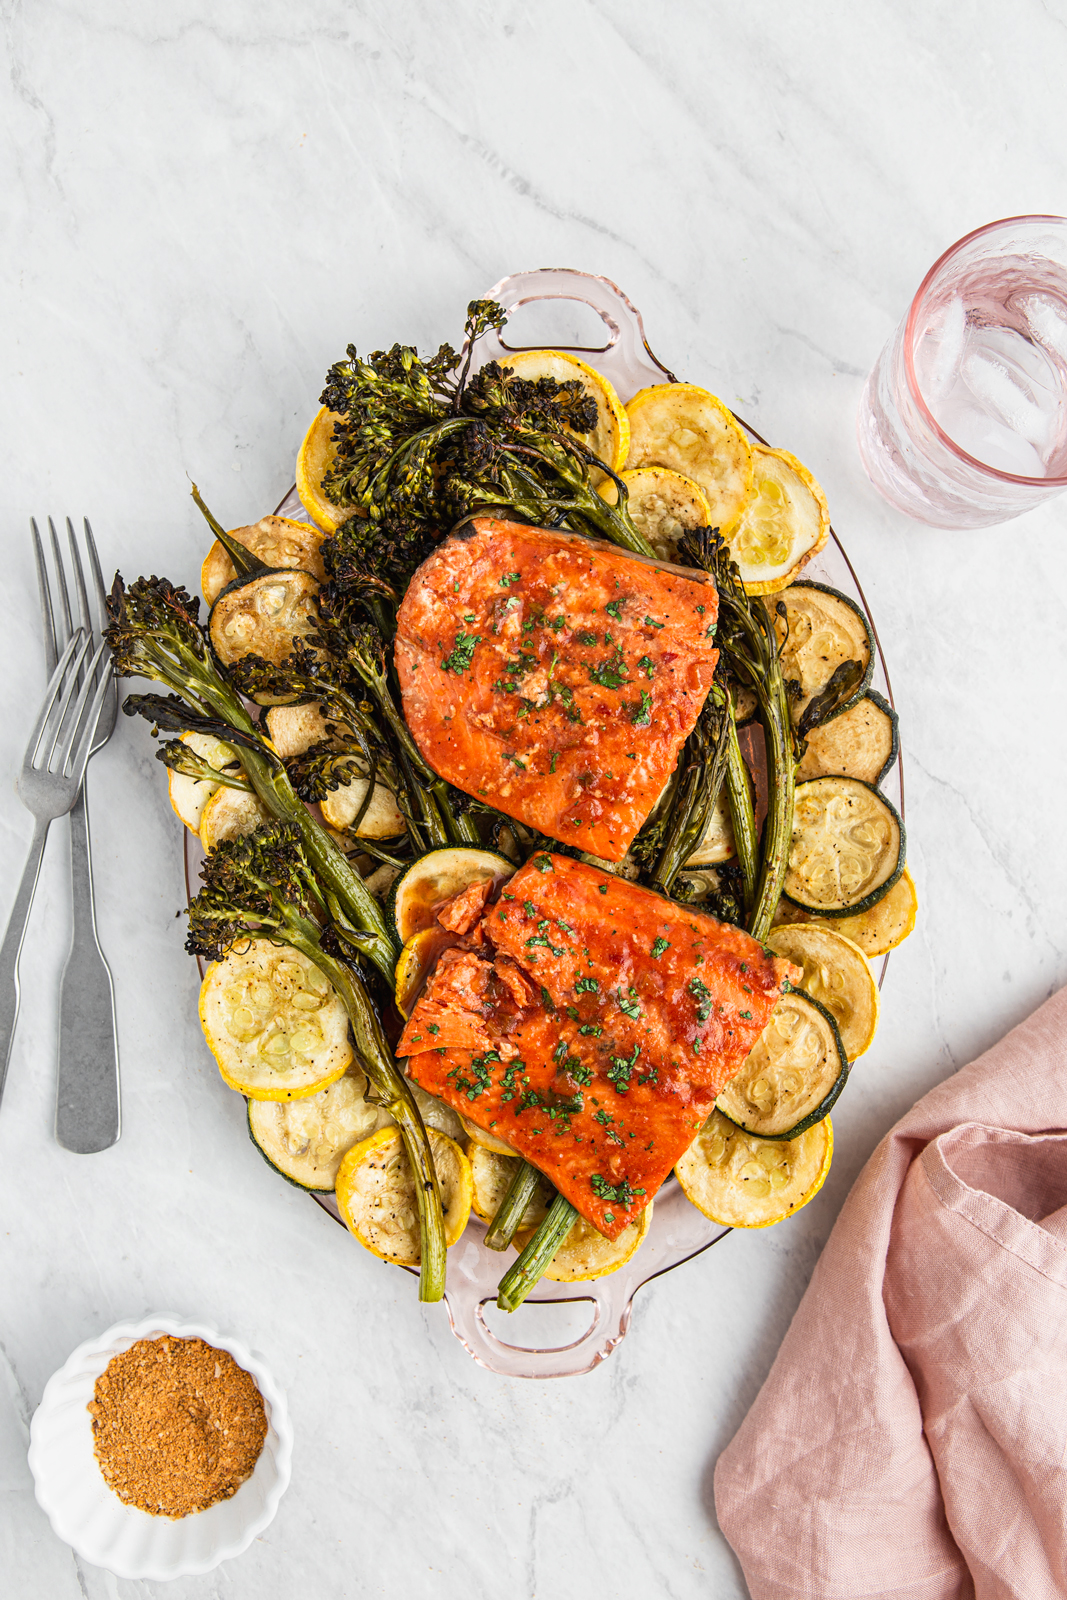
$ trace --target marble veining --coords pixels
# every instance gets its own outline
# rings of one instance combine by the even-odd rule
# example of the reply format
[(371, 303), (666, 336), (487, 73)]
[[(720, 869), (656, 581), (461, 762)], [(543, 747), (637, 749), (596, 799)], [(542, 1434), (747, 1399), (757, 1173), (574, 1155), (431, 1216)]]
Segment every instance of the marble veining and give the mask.
[[(242, 1103), (222, 1085), (196, 1024), (196, 971), (182, 951), (179, 830), (144, 726), (124, 722), (89, 774), (101, 937), (116, 974), (126, 1124), (118, 1147), (94, 1158), (67, 1155), (51, 1139), (57, 984), (69, 936), (65, 827), (54, 828), (23, 959), (23, 1007), (0, 1125), (0, 1583), (6, 1600), (248, 1600), (392, 1595), (686, 1600), (746, 1593), (711, 1508), (710, 1469), (761, 1384), (852, 1178), (887, 1127), (925, 1090), (990, 1044), (1067, 978), (1067, 857), (1059, 834), (1067, 761), (1058, 731), (1067, 669), (1067, 500), (978, 535), (938, 533), (907, 522), (879, 502), (859, 467), (853, 419), (864, 376), (928, 265), (954, 238), (986, 220), (1029, 210), (1067, 211), (1057, 128), (1067, 54), (1064, 17), (1038, 0), (948, 8), (885, 0), (857, 8), (653, 6), (634, 0), (469, 4), (177, 0), (164, 11), (119, 0), (4, 6), (3, 532), (5, 553), (0, 768), (13, 775), (43, 676), (27, 516), (90, 514), (109, 565), (195, 582), (204, 544), (190, 478), (229, 526), (261, 516), (281, 499), (327, 366), (346, 346), (456, 339), (467, 300), (514, 269), (567, 264), (614, 278), (643, 311), (652, 347), (679, 374), (708, 385), (816, 471), (873, 607), (903, 720), (910, 863), (923, 899), (918, 932), (890, 963), (880, 1033), (834, 1117), (838, 1154), (822, 1196), (787, 1226), (740, 1235), (639, 1293), (629, 1338), (588, 1377), (540, 1385), (496, 1378), (470, 1362), (438, 1308), (419, 1308), (411, 1280), (369, 1257), (313, 1205), (273, 1177), (245, 1136)], [(47, 1378), (78, 1342), (118, 1319), (166, 1307), (204, 1317), (252, 1342), (287, 1389), (296, 1435), (293, 1483), (274, 1524), (244, 1557), (207, 1577), (162, 1585), (122, 1582), (76, 1561), (36, 1508), (25, 1460), (27, 1422)], [(9, 786), (0, 811), (5, 916), (31, 827)]]

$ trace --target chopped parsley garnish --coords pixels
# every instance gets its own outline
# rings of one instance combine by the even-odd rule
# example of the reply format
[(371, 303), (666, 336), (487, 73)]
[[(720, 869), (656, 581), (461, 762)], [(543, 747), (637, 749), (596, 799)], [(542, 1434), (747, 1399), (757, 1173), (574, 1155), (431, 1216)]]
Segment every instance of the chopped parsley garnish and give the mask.
[(651, 950), (651, 954), (653, 958), (658, 959), (670, 946), (670, 941), (658, 936), (653, 943)]
[(498, 582), (500, 586), (506, 588), (520, 581), (520, 573), (517, 571), (511, 571), (502, 575)]
[(492, 1088), (492, 1078), (488, 1063), (500, 1061), (499, 1053), (492, 1050), (473, 1057), (470, 1063), (471, 1079), (465, 1076), (461, 1067), (455, 1067), (446, 1076), (453, 1081), (457, 1091), (465, 1095), (469, 1101), (474, 1101)]
[(650, 713), (652, 701), (650, 694), (646, 691), (641, 691), (640, 703), (633, 706), (630, 713), (630, 721), (635, 727), (650, 726)]
[(534, 864), (541, 873), (553, 871), (551, 858), (545, 853), (534, 858)]
[(504, 752), (504, 758), (513, 762), (521, 770), (526, 771), (527, 769), (525, 764), (516, 754), (509, 752)]
[(583, 645), (590, 646), (597, 644), (597, 636), (595, 632), (584, 630), (577, 633), (577, 641)]
[(603, 1031), (601, 1026), (594, 1024), (584, 1024), (578, 1029), (580, 1035), (599, 1037)]
[(598, 886), (599, 891), (602, 895), (606, 895), (608, 892), (608, 886), (604, 885)]
[(617, 648), (612, 657), (589, 668), (591, 680), (602, 687), (613, 690), (621, 687), (630, 681), (624, 674), (625, 662), (621, 648)]
[(618, 1184), (613, 1185), (600, 1174), (593, 1174), (590, 1179), (591, 1187), (598, 1198), (630, 1208), (638, 1196), (644, 1196), (646, 1192), (644, 1188), (633, 1189), (628, 1178), (624, 1176)]
[(632, 986), (629, 990), (629, 998), (624, 997), (620, 987), (617, 993), (620, 1007), (632, 1020), (639, 1020), (642, 1016), (641, 1008), (637, 1001), (637, 992)]
[(621, 609), (624, 602), (620, 600), (616, 600), (608, 603), (605, 607), (605, 611), (617, 620), (621, 619)]
[(752, 1015), (751, 1011), (743, 1011), (738, 1013), (739, 1017), (743, 1019), (750, 1020), (752, 1019)]
[(470, 668), (475, 647), (481, 640), (481, 636), (458, 632), (450, 655), (443, 660), (442, 669), (460, 674)]
[(559, 752), (553, 751), (551, 755), (549, 770), (550, 774), (555, 774), (558, 757)]
[(647, 678), (651, 680), (655, 672), (655, 666), (649, 657), (645, 655), (638, 661), (637, 665), (639, 669), (644, 671)]
[(650, 616), (646, 615), (644, 619), (644, 623), (658, 629), (662, 629), (664, 625), (662, 622), (658, 622)]
[(577, 1021), (579, 1014), (577, 1008), (571, 1005), (569, 1005), (564, 1008), (567, 1015), (572, 1021)]
[(440, 1031), (439, 1025), (433, 1023), (427, 1024), (427, 1031), (433, 1035), (437, 1035)]
[(710, 992), (700, 979), (693, 977), (687, 986), (688, 991), (697, 1003), (697, 1020), (701, 1023), (706, 1022), (714, 1010), (714, 1004)]
[(537, 909), (530, 900), (525, 900), (523, 904), (523, 909), (526, 914), (531, 917), (536, 918), (538, 914)]
[(565, 626), (565, 616), (559, 616), (552, 621), (549, 625), (552, 631), (558, 632)]
[(598, 981), (592, 978), (584, 977), (579, 977), (575, 984), (575, 992), (580, 993), (584, 992), (599, 993), (599, 988)]
[(624, 1096), (628, 1091), (633, 1070), (640, 1053), (640, 1046), (634, 1046), (632, 1055), (627, 1057), (611, 1055), (611, 1065), (607, 1072), (607, 1077), (613, 1084), (617, 1093)]
[(541, 999), (543, 1007), (550, 1013), (555, 1011), (555, 1006), (547, 989), (541, 985)]

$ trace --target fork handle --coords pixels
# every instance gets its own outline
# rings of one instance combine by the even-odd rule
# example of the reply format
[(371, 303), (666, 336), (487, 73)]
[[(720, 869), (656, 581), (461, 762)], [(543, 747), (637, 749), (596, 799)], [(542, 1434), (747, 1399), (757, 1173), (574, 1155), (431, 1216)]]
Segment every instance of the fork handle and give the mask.
[(2, 1098), (12, 1047), (20, 1001), (19, 959), (49, 827), (49, 819), (37, 819), (30, 849), (0, 950), (0, 1050), (3, 1054), (0, 1069), (0, 1100)]
[(86, 791), (83, 783), (70, 814), (73, 927), (71, 948), (61, 979), (56, 1115), (56, 1139), (61, 1146), (76, 1153), (97, 1153), (115, 1144), (120, 1132), (119, 1071), (113, 984), (110, 970), (100, 948), (96, 929)]

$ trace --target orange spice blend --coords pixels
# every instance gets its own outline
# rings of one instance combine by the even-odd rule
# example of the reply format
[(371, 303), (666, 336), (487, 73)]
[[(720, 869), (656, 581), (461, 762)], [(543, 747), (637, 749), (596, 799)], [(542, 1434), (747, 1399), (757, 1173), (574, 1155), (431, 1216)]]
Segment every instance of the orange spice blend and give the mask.
[(181, 1339), (166, 1335), (152, 1340), (139, 1340), (127, 1351), (113, 1358), (96, 1382), (93, 1401), (87, 1406), (93, 1418), (94, 1452), (106, 1482), (123, 1501), (153, 1515), (181, 1518), (231, 1496), (253, 1471), (266, 1437), (267, 1423), (262, 1397), (254, 1379), (225, 1351), (216, 1349), (199, 1338)]

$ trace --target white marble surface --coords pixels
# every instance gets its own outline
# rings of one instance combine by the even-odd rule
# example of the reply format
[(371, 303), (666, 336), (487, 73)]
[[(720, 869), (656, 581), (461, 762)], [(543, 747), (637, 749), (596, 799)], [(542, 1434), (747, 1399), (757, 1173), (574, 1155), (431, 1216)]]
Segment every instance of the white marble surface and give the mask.
[[(971, 226), (1023, 210), (1067, 211), (1060, 144), (1067, 19), (1058, 4), (862, 4), (476, 3), (202, 0), (5, 5), (3, 362), (5, 595), (0, 770), (12, 776), (43, 675), (26, 520), (30, 513), (90, 514), (109, 563), (194, 581), (204, 540), (187, 492), (191, 475), (230, 526), (270, 510), (285, 488), (326, 367), (345, 345), (456, 338), (466, 300), (518, 266), (568, 264), (612, 276), (644, 311), (652, 346), (680, 373), (710, 386), (815, 469), (876, 611), (902, 715), (912, 864), (923, 902), (918, 932), (890, 963), (880, 1034), (835, 1116), (839, 1151), (823, 1195), (789, 1225), (724, 1243), (641, 1294), (629, 1339), (591, 1376), (541, 1385), (497, 1378), (473, 1365), (435, 1309), (266, 1168), (244, 1136), (242, 1103), (223, 1087), (198, 1032), (194, 965), (181, 953), (179, 840), (144, 726), (125, 724), (90, 772), (101, 936), (116, 972), (126, 1124), (118, 1147), (94, 1158), (67, 1155), (51, 1139), (57, 981), (68, 935), (64, 826), (51, 839), (23, 961), (23, 1007), (0, 1128), (0, 1590), (11, 1600), (132, 1600), (165, 1592), (79, 1565), (36, 1508), (25, 1463), (26, 1425), (47, 1378), (75, 1344), (117, 1319), (169, 1307), (214, 1321), (256, 1344), (288, 1391), (297, 1434), (294, 1480), (275, 1523), (240, 1561), (166, 1589), (175, 1600), (365, 1596), (732, 1597), (746, 1589), (713, 1518), (710, 1470), (764, 1376), (851, 1180), (883, 1131), (919, 1094), (992, 1041), (1067, 978), (1067, 858), (1062, 847), (1067, 501), (990, 533), (948, 535), (909, 524), (881, 504), (860, 472), (852, 424), (863, 377), (930, 260)], [(30, 835), (30, 822), (7, 783), (0, 804), (4, 908)]]

